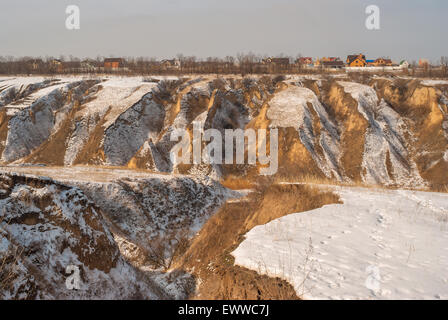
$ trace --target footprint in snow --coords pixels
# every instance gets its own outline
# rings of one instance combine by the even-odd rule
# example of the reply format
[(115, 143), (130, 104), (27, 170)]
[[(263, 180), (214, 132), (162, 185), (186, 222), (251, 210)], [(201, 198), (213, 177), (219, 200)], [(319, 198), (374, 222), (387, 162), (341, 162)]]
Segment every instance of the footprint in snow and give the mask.
[(383, 240), (383, 238), (381, 236), (371, 235), (370, 238), (375, 241), (379, 242)]

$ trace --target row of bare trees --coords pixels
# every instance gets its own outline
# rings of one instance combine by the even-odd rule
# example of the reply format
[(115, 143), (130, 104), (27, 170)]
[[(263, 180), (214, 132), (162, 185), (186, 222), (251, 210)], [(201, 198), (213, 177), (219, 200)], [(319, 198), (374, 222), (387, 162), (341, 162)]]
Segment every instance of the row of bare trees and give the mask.
[[(294, 58), (286, 55), (280, 55), (276, 58), (282, 58), (281, 63), (267, 60), (268, 57), (250, 53), (244, 54), (240, 53), (235, 56), (227, 56), (223, 58), (211, 57), (204, 59), (200, 59), (194, 56), (185, 56), (179, 53), (175, 59), (159, 61), (155, 58), (141, 57), (124, 57), (124, 64), (117, 69), (104, 69), (104, 57), (99, 56), (94, 59), (80, 59), (73, 56), (48, 57), (23, 57), (17, 58), (9, 56), (5, 57), (0, 56), (0, 74), (57, 74), (66, 73), (70, 74), (87, 73), (106, 73), (137, 74), (141, 75), (154, 74), (221, 74), (288, 74), (321, 73), (326, 71), (319, 68), (309, 68), (296, 62), (300, 54)], [(448, 77), (448, 57), (442, 57), (436, 66), (427, 65), (420, 67), (415, 63), (411, 63), (407, 72), (411, 75), (418, 76)]]

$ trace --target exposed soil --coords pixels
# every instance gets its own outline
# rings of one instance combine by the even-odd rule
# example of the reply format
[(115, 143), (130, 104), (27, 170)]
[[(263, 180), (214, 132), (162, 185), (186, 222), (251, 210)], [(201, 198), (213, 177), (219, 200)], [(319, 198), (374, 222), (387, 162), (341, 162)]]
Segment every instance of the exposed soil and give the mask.
[(259, 182), (264, 188), (250, 194), (247, 198), (226, 203), (204, 226), (198, 235), (194, 238), (185, 254), (176, 262), (176, 267), (185, 269), (192, 273), (199, 281), (199, 288), (193, 299), (299, 299), (292, 286), (282, 279), (268, 277), (242, 267), (235, 266), (233, 257), (230, 253), (235, 249), (244, 238), (244, 234), (256, 225), (264, 224), (272, 220), (291, 213), (315, 209), (326, 204), (339, 203), (339, 198), (330, 192), (323, 192), (308, 186), (300, 185), (273, 185), (267, 181)]

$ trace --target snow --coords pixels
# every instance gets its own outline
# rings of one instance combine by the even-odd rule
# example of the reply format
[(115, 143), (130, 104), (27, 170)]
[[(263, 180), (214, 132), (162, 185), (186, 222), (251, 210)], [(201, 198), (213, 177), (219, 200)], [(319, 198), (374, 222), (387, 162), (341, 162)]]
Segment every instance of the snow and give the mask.
[(141, 78), (131, 77), (127, 78), (114, 78), (108, 79), (95, 87), (96, 91), (92, 96), (93, 100), (83, 105), (81, 109), (75, 116), (76, 122), (74, 131), (68, 140), (64, 161), (66, 165), (72, 164), (98, 123), (99, 119), (103, 121), (102, 125), (105, 130), (115, 122), (120, 115), (138, 102), (157, 85), (154, 83), (143, 82)]
[[(319, 101), (314, 92), (307, 88), (291, 86), (273, 96), (269, 103), (269, 108), (267, 112), (267, 117), (271, 122), (270, 127), (293, 127), (298, 131), (300, 139), (318, 165), (327, 177), (335, 176), (341, 178), (338, 169), (338, 164), (340, 152), (339, 139), (336, 127), (329, 117), (325, 109)], [(315, 137), (313, 127), (313, 116), (309, 108), (313, 108), (322, 127), (319, 137)], [(323, 156), (318, 155), (316, 142), (323, 152)]]
[(156, 179), (167, 179), (171, 177), (176, 177), (177, 175), (154, 174), (143, 170), (132, 170), (116, 168), (112, 168), (92, 166), (49, 167), (43, 166), (15, 166), (12, 165), (4, 167), (0, 167), (1, 172), (25, 174), (42, 177), (49, 177), (52, 179), (66, 183), (73, 182), (111, 182), (115, 180), (124, 178), (133, 179), (153, 178)]
[[(396, 182), (404, 186), (424, 186), (425, 184), (419, 173), (415, 163), (408, 154), (409, 147), (408, 144), (412, 142), (412, 133), (407, 127), (403, 119), (383, 100), (379, 101), (377, 94), (373, 88), (363, 84), (339, 81), (338, 83), (343, 87), (345, 92), (351, 95), (358, 103), (358, 110), (369, 123), (366, 133), (363, 158), (362, 162), (363, 172), (363, 181), (372, 184), (382, 184), (387, 185)], [(388, 152), (392, 164), (393, 172), (391, 177), (388, 172), (386, 161)]]
[(346, 72), (372, 72), (391, 71), (400, 71), (407, 68), (404, 66), (386, 66), (384, 67), (347, 67), (345, 68)]
[(306, 88), (294, 87), (288, 88), (275, 95), (269, 104), (271, 106), (267, 112), (267, 116), (271, 121), (271, 127), (292, 127), (296, 128), (304, 124), (303, 114), (305, 111), (307, 102), (310, 102), (314, 97), (312, 91)]
[[(148, 278), (141, 277), (141, 272), (128, 264), (120, 254), (119, 249), (107, 227), (102, 215), (78, 188), (65, 186), (54, 182), (49, 179), (40, 179), (37, 185), (21, 183), (32, 180), (18, 176), (13, 177), (6, 174), (0, 174), (1, 183), (11, 186), (10, 194), (0, 200), (0, 208), (4, 219), (0, 223), (0, 260), (13, 255), (16, 249), (23, 250), (17, 260), (17, 265), (7, 261), (4, 266), (15, 276), (12, 288), (2, 288), (0, 295), (2, 299), (102, 299), (161, 298), (157, 293), (157, 286)], [(68, 290), (65, 285), (66, 276), (63, 271), (70, 265), (79, 266), (82, 276), (80, 291)]]
[(0, 85), (2, 86), (21, 85), (25, 86), (36, 83), (42, 82), (46, 79), (44, 77), (36, 76), (33, 76), (29, 77), (4, 77), (0, 78)]
[[(233, 192), (212, 181), (202, 181), (196, 177), (173, 175), (152, 174), (143, 171), (86, 167), (74, 167), (68, 168), (11, 166), (2, 168), (0, 174), (0, 185), (6, 189), (0, 201), (0, 211), (4, 214), (0, 222), (0, 260), (10, 255), (14, 248), (25, 248), (25, 253), (20, 257), (15, 273), (17, 277), (11, 290), (0, 290), (0, 298), (45, 299), (183, 299), (190, 293), (185, 286), (194, 288), (195, 280), (189, 273), (174, 271), (167, 273), (156, 272), (147, 260), (149, 247), (160, 241), (166, 246), (166, 253), (170, 252), (170, 237), (177, 234), (190, 237), (199, 231), (203, 224), (222, 204), (227, 198), (239, 196), (239, 192)], [(64, 270), (67, 265), (80, 266), (82, 277), (81, 289), (77, 291), (66, 290)], [(34, 285), (38, 290), (30, 290)]]
[(288, 215), (252, 229), (247, 233), (246, 238), (233, 253), (237, 264), (265, 274), (280, 276), (290, 282), (294, 287), (297, 293), (307, 299), (448, 299), (448, 194), (433, 193), (403, 190), (388, 190), (339, 187), (333, 187), (334, 191), (340, 195), (343, 204), (328, 205), (315, 210)]
[[(85, 163), (101, 165), (126, 166), (132, 158), (138, 166), (144, 166), (142, 159), (147, 159), (147, 168), (155, 171), (174, 172), (178, 169), (169, 162), (169, 152), (175, 144), (170, 138), (172, 130), (179, 128), (186, 129), (191, 123), (193, 116), (205, 126), (221, 130), (228, 126), (242, 128), (257, 115), (263, 103), (269, 104), (267, 115), (271, 127), (295, 127), (301, 141), (318, 167), (328, 177), (335, 177), (339, 180), (349, 180), (344, 173), (346, 169), (340, 158), (344, 153), (340, 144), (343, 128), (327, 113), (326, 108), (313, 91), (303, 87), (302, 81), (309, 79), (322, 81), (321, 75), (297, 76), (287, 76), (286, 88), (272, 92), (256, 81), (259, 77), (250, 78), (252, 90), (258, 90), (251, 98), (252, 103), (245, 99), (252, 95), (233, 82), (240, 77), (233, 76), (229, 79), (222, 79), (225, 90), (214, 90), (216, 77), (193, 77), (174, 88), (171, 99), (160, 99), (159, 93), (164, 94), (164, 83), (157, 80), (179, 80), (179, 77), (155, 77), (148, 79), (141, 77), (122, 77), (114, 75), (94, 78), (82, 77), (68, 77), (54, 78), (32, 77), (4, 78), (0, 85), (0, 105), (7, 109), (8, 118), (7, 138), (0, 142), (2, 149), (2, 163), (18, 163), (42, 157), (44, 142), (62, 138), (60, 152), (52, 159), (63, 160), (64, 164)], [(358, 103), (358, 111), (370, 122), (366, 134), (361, 170), (363, 181), (370, 184), (395, 184), (424, 187), (424, 183), (409, 151), (414, 141), (411, 126), (407, 126), (405, 117), (401, 117), (383, 100), (379, 100), (374, 89), (362, 84), (338, 81)], [(21, 92), (13, 99), (6, 92), (13, 87)], [(214, 164), (213, 169), (218, 178), (222, 170)], [(79, 154), (84, 150), (93, 156), (88, 159)], [(213, 103), (209, 106), (201, 105), (208, 99)], [(198, 116), (199, 107), (204, 108), (202, 115)], [(197, 171), (205, 171), (201, 168), (193, 168)]]
[(82, 86), (82, 82), (69, 82), (47, 87), (32, 94), (27, 98), (32, 100), (32, 104), (27, 103), (13, 104), (14, 112), (8, 114), (12, 117), (8, 124), (8, 132), (5, 149), (2, 155), (2, 160), (7, 161), (12, 161), (30, 154), (31, 150), (37, 147), (49, 137), (55, 126), (56, 115), (59, 110), (65, 106), (72, 107), (64, 102), (71, 89)]
[[(50, 177), (52, 181), (75, 187), (82, 191), (103, 213), (114, 232), (121, 238), (119, 245), (121, 253), (125, 256), (130, 256), (128, 249), (130, 245), (146, 251), (155, 241), (165, 241), (172, 236), (177, 234), (189, 237), (193, 236), (207, 220), (227, 199), (241, 196), (238, 192), (229, 190), (207, 177), (203, 178), (183, 175), (153, 174), (146, 171), (92, 167), (21, 167), (10, 166), (1, 168), (0, 172), (11, 174), (21, 174), (39, 179), (43, 176)], [(71, 209), (80, 210), (76, 205), (76, 197), (70, 196), (72, 207), (63, 212), (67, 219), (71, 217), (68, 213)], [(64, 204), (68, 198), (64, 192), (60, 192), (59, 196), (62, 200), (57, 202), (59, 208), (65, 208)], [(167, 249), (170, 246), (167, 241)], [(82, 229), (82, 224), (78, 223)]]
[(442, 80), (432, 79), (428, 79), (426, 80), (422, 80), (421, 83), (422, 85), (431, 86), (444, 85), (448, 85), (448, 80)]
[[(111, 125), (109, 125), (105, 133), (104, 147), (106, 156), (106, 163), (114, 165), (125, 165), (131, 158), (148, 139), (155, 140), (163, 125), (163, 120), (165, 116), (165, 111), (164, 107), (153, 100), (153, 93), (147, 93), (141, 100), (134, 104), (128, 109), (120, 114)], [(132, 126), (128, 125), (132, 122)]]
[[(71, 83), (82, 80), (80, 77), (61, 78), (57, 79), (38, 77), (20, 77), (18, 78), (8, 78), (4, 81), (0, 82), (0, 88), (4, 88), (0, 93), (0, 106), (2, 106), (6, 99), (6, 105), (3, 106), (7, 111), (7, 115), (12, 116), (24, 109), (29, 107), (40, 99), (44, 98), (55, 90), (63, 88)], [(9, 101), (5, 97), (11, 94), (14, 96), (19, 95), (21, 98), (17, 101)]]

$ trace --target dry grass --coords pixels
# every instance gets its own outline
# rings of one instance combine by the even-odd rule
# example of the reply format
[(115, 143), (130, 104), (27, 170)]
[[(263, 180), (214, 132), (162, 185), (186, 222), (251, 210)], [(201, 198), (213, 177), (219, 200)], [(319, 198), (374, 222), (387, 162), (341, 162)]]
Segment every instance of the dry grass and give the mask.
[(170, 173), (160, 172), (158, 172), (142, 168), (133, 168), (126, 166), (122, 166), (104, 165), (100, 165), (82, 164), (78, 164), (70, 167), (77, 168), (75, 167), (84, 168), (93, 168), (100, 169), (113, 170), (115, 169), (120, 170), (124, 170), (136, 172), (152, 174), (170, 175)]
[(286, 182), (303, 184), (314, 185), (324, 185), (347, 186), (351, 187), (374, 188), (387, 188), (392, 189), (395, 187), (389, 186), (378, 185), (372, 184), (367, 184), (361, 181), (339, 181), (341, 180), (327, 178), (313, 175), (302, 175), (298, 176), (294, 175), (277, 175), (275, 178), (275, 183), (280, 184)]
[(448, 184), (444, 184), (446, 185), (431, 185), (429, 188), (429, 190), (422, 190), (425, 191), (435, 192), (444, 193), (448, 193)]
[(6, 290), (10, 291), (8, 290), (13, 286), (19, 261), (19, 259), (23, 251), (24, 250), (16, 247), (14, 249), (8, 250), (7, 254), (4, 255), (4, 257), (0, 258), (0, 294)]
[(296, 175), (276, 175), (274, 182), (275, 184), (290, 183), (294, 183), (308, 185), (318, 185), (323, 186), (327, 185), (332, 186), (351, 187), (376, 189), (393, 190), (402, 189), (407, 190), (411, 190), (425, 192), (429, 192), (448, 193), (448, 184), (437, 185), (433, 184), (429, 185), (427, 188), (419, 187), (413, 188), (405, 187), (398, 185), (391, 185), (369, 184), (365, 183), (361, 181), (340, 181), (335, 179), (323, 178), (318, 176), (308, 175), (294, 176)]
[(228, 175), (225, 179), (221, 181), (221, 184), (227, 188), (234, 190), (252, 189), (252, 188), (256, 187), (256, 183), (253, 180), (241, 178), (238, 177), (233, 175)]

